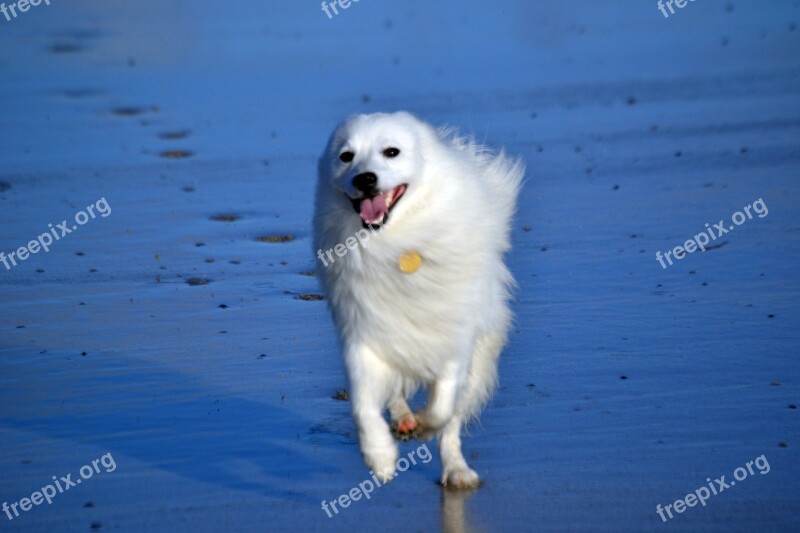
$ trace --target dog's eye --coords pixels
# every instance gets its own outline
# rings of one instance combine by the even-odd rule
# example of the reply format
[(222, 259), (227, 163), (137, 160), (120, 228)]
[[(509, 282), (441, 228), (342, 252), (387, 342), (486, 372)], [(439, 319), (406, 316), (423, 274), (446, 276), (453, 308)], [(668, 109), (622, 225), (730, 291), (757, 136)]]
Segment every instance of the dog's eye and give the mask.
[(400, 154), (400, 150), (398, 148), (392, 147), (388, 147), (390, 148), (386, 148), (383, 152), (383, 155), (388, 158), (392, 158), (396, 157)]
[(347, 163), (353, 161), (354, 157), (354, 153), (349, 151), (347, 151), (342, 153), (339, 157), (342, 162)]

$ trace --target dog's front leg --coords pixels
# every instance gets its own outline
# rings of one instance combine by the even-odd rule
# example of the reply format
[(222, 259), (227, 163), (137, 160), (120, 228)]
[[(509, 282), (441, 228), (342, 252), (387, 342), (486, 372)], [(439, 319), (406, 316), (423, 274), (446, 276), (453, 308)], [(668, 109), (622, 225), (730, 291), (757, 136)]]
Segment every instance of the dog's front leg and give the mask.
[(362, 345), (349, 348), (345, 350), (345, 360), (351, 388), (352, 413), (358, 431), (360, 448), (367, 466), (384, 482), (394, 478), (398, 451), (389, 427), (383, 415), (383, 411), (389, 399), (394, 393), (394, 385), (390, 368), (367, 347)]

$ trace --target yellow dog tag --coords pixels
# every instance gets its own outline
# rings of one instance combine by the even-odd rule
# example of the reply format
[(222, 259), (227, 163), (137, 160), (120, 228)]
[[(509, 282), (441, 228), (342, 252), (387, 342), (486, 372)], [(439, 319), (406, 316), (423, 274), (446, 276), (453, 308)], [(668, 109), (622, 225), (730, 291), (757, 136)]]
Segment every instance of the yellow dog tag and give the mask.
[(417, 252), (408, 252), (408, 253), (401, 255), (399, 259), (399, 267), (401, 271), (407, 274), (411, 274), (416, 272), (420, 267), (422, 263), (422, 256)]

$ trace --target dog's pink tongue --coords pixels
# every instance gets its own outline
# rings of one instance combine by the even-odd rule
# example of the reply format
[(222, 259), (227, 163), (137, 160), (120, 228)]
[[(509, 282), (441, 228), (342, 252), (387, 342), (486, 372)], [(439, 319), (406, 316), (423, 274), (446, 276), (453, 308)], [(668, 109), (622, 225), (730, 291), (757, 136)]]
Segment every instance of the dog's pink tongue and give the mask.
[(367, 223), (378, 223), (382, 221), (388, 210), (384, 196), (383, 194), (370, 198), (366, 198), (361, 201), (360, 206), (360, 214), (363, 221)]

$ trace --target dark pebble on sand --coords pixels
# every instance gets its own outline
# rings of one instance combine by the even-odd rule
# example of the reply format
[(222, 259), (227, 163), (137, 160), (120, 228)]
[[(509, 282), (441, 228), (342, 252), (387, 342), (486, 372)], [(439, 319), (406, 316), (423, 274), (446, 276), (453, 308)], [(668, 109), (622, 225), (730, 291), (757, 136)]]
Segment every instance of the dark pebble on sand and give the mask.
[(341, 389), (343, 390), (336, 391), (335, 395), (332, 397), (334, 400), (343, 401), (349, 401), (349, 395), (346, 389)]
[(191, 157), (193, 154), (193, 152), (184, 150), (167, 150), (169, 151), (164, 151), (160, 153), (160, 157), (171, 159), (179, 159)]
[(234, 222), (241, 219), (241, 217), (237, 215), (233, 214), (218, 214), (212, 216), (211, 219), (212, 221), (225, 222)]
[(274, 243), (278, 243), (291, 242), (296, 238), (292, 235), (288, 234), (286, 235), (270, 235), (255, 237), (256, 242)]
[(56, 43), (50, 46), (50, 51), (55, 54), (69, 53), (73, 53), (82, 51), (82, 47), (80, 45), (69, 43)]
[(173, 140), (184, 139), (191, 133), (187, 130), (182, 130), (180, 131), (168, 132), (164, 132), (159, 134), (159, 138), (166, 140)]
[(295, 299), (305, 301), (320, 301), (324, 300), (324, 296), (319, 294), (313, 294), (303, 293), (296, 296), (295, 295)]
[(145, 108), (131, 107), (119, 107), (113, 109), (112, 112), (114, 115), (121, 116), (137, 116), (146, 113), (147, 110)]

